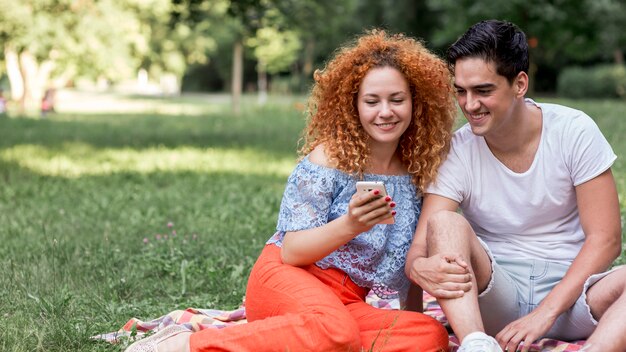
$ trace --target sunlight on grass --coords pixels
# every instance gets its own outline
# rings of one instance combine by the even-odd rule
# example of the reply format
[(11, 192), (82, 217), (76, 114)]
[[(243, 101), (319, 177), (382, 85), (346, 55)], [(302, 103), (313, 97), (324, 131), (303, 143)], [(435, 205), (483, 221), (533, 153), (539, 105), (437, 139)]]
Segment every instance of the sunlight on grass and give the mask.
[(189, 147), (181, 147), (173, 149), (164, 147), (147, 148), (138, 150), (134, 148), (95, 148), (89, 144), (72, 142), (64, 144), (59, 150), (46, 148), (41, 146), (29, 144), (18, 145), (1, 151), (0, 158), (5, 161), (15, 163), (21, 167), (42, 175), (72, 178), (90, 175), (104, 175), (114, 173), (126, 172), (149, 173), (159, 171), (173, 172), (188, 171), (212, 173), (213, 172), (232, 172), (244, 174), (268, 174), (288, 177), (296, 162), (296, 157), (278, 159), (274, 156), (267, 155), (253, 149), (204, 149)]
[(169, 114), (176, 115), (184, 114), (189, 115), (196, 115), (219, 112), (230, 103), (230, 98), (225, 95), (197, 95), (192, 98), (172, 97), (137, 97), (127, 96), (103, 92), (89, 92), (74, 90), (62, 90), (58, 92), (56, 110), (67, 113), (122, 113), (126, 114), (139, 113)]

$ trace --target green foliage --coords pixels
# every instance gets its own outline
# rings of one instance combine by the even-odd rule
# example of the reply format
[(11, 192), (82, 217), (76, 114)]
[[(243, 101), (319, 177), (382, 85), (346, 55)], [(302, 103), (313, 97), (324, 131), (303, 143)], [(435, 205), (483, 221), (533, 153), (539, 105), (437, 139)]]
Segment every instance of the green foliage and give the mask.
[(296, 59), (301, 46), (298, 35), (293, 31), (280, 31), (276, 28), (270, 27), (265, 27), (257, 30), (255, 37), (249, 39), (247, 44), (254, 48), (255, 57), (258, 59), (260, 65), (263, 65), (268, 73), (273, 74), (286, 70)]
[(429, 0), (430, 8), (440, 14), (441, 24), (435, 32), (433, 39), (435, 45), (446, 47), (453, 42), (471, 25), (482, 20), (491, 19), (498, 19), (511, 21), (521, 27), (529, 37), (537, 38), (538, 45), (533, 52), (533, 58), (541, 63), (562, 64), (568, 60), (583, 60), (593, 57), (598, 54), (598, 36), (601, 18), (579, 15), (589, 10), (589, 0), (554, 1), (550, 0), (513, 0), (499, 3), (494, 7), (492, 1), (482, 0), (464, 0), (460, 1), (450, 0)]
[[(3, 8), (0, 12), (0, 41), (3, 43), (10, 43), (12, 39), (25, 37), (28, 30), (27, 25), (29, 23), (24, 22), (33, 14), (29, 11), (29, 7), (22, 3), (18, 3), (8, 0), (0, 0), (0, 8)], [(21, 45), (26, 44), (21, 41), (15, 44)]]
[(119, 2), (115, 0), (104, 0), (78, 7), (73, 11), (66, 12), (62, 16), (66, 18), (66, 37), (57, 39), (51, 42), (57, 55), (53, 54), (45, 58), (55, 60), (58, 64), (57, 75), (66, 71), (71, 71), (78, 75), (95, 78), (100, 76), (115, 81), (133, 77), (141, 59), (134, 55), (132, 44), (138, 34), (141, 25), (133, 13), (119, 6)]
[[(206, 64), (211, 54), (217, 49), (216, 37), (214, 32), (224, 26), (223, 19), (227, 8), (226, 1), (220, 0), (212, 1), (209, 5), (195, 4), (192, 11), (176, 1), (164, 0), (153, 0), (153, 3), (158, 3), (158, 11), (152, 8), (155, 4), (140, 2), (131, 7), (142, 25), (141, 30), (141, 39), (145, 41), (141, 64), (141, 67), (148, 69), (155, 78), (166, 71), (181, 77), (189, 65), (196, 64)], [(194, 17), (197, 21), (190, 21), (189, 16), (195, 16), (196, 13), (201, 14)]]
[(57, 74), (71, 71), (73, 75), (84, 74), (95, 76), (103, 74), (113, 79), (130, 74), (134, 65), (129, 46), (129, 38), (136, 33), (132, 30), (138, 27), (132, 15), (119, 6), (116, 0), (74, 2), (70, 1), (55, 1), (33, 0), (19, 2), (0, 0), (0, 5), (6, 17), (0, 15), (0, 37), (6, 38), (4, 44), (18, 52), (28, 51), (34, 55), (39, 62), (46, 61), (54, 62)]
[[(470, 25), (478, 21), (491, 18), (510, 20), (519, 25), (537, 45), (531, 49), (532, 63), (538, 66), (538, 78), (546, 80), (537, 85), (550, 89), (554, 87), (553, 74), (546, 78), (541, 72), (558, 72), (562, 67), (593, 62), (621, 61), (626, 43), (626, 32), (622, 29), (626, 14), (623, 0), (510, 0), (493, 7), (493, 2), (482, 0), (383, 0), (82, 0), (26, 0), (22, 1), (0, 0), (0, 41), (6, 50), (19, 53), (25, 50), (34, 55), (40, 67), (44, 63), (53, 63), (52, 79), (62, 83), (79, 78), (104, 78), (114, 82), (134, 77), (139, 68), (146, 69), (154, 79), (163, 74), (173, 74), (179, 78), (199, 72), (210, 72), (212, 86), (224, 89), (231, 83), (232, 44), (244, 37), (250, 39), (248, 57), (245, 62), (246, 76), (255, 77), (255, 66), (272, 74), (289, 72), (299, 84), (294, 85), (305, 89), (315, 68), (319, 68), (339, 45), (365, 29), (379, 27), (423, 38), (428, 46), (441, 54)], [(211, 69), (198, 70), (200, 65)]]
[(360, 19), (359, 23), (353, 23), (355, 31), (359, 32), (363, 28), (381, 27), (394, 32), (400, 32), (410, 35), (420, 37), (426, 39), (430, 39), (433, 31), (438, 26), (438, 18), (433, 11), (431, 6), (428, 1), (422, 0), (417, 1), (413, 0), (361, 0), (355, 2), (356, 7), (354, 16)]
[(561, 96), (571, 98), (607, 98), (626, 97), (626, 66), (620, 65), (599, 65), (587, 68), (579, 67), (570, 67), (563, 69), (558, 78), (557, 93)]
[(624, 1), (612, 0), (597, 0), (593, 1), (589, 1), (589, 11), (588, 16), (598, 19), (601, 23), (599, 36), (602, 56), (605, 59), (615, 59), (610, 55), (614, 55), (616, 50), (623, 51), (626, 46), (626, 33), (623, 29), (623, 25), (626, 21), (626, 4)]
[(102, 77), (115, 82), (134, 77), (139, 68), (143, 67), (156, 77), (163, 73), (172, 73), (181, 77), (189, 64), (206, 63), (209, 55), (216, 50), (216, 40), (212, 34), (215, 29), (223, 27), (223, 18), (227, 8), (225, 0), (211, 1), (210, 5), (200, 7), (203, 17), (191, 27), (187, 22), (172, 20), (177, 8), (170, 0), (125, 1), (119, 0), (56, 1), (48, 0), (32, 0), (16, 2), (7, 0), (0, 0), (0, 37), (5, 47), (19, 53), (27, 51), (34, 55), (39, 65), (44, 61), (54, 64), (54, 78), (67, 75), (66, 80), (81, 77), (97, 78)]

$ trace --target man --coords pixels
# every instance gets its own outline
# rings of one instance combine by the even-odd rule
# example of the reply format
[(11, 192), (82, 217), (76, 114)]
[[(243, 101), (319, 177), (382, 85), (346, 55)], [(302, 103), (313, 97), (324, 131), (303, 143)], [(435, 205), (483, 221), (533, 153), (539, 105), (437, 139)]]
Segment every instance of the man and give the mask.
[(592, 119), (582, 112), (559, 105), (537, 103), (525, 97), (528, 87), (528, 49), (525, 34), (511, 23), (491, 20), (474, 25), (448, 49), (448, 61), (454, 72), (457, 101), (469, 123), (456, 131), (448, 158), (440, 169), (437, 181), (427, 189), (421, 216), (407, 260), (406, 271), (411, 280), (438, 299), (455, 333), (461, 341), (460, 351), (527, 351), (532, 342), (543, 337), (566, 340), (587, 339), (584, 351), (626, 351), (626, 325), (622, 322), (626, 312), (626, 267), (604, 273), (621, 251), (621, 224), (617, 190), (610, 168), (617, 157)]

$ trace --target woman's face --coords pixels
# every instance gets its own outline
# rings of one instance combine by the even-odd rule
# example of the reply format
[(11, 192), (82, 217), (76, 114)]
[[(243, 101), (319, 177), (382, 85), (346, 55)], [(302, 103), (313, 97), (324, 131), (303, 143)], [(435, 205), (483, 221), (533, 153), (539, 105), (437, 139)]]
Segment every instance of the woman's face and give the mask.
[(372, 144), (388, 145), (392, 144), (397, 146), (402, 135), (408, 127), (412, 119), (412, 98), (407, 80), (401, 72), (391, 67), (378, 67), (370, 70), (363, 79), (359, 88), (357, 106), (361, 124), (372, 140)]

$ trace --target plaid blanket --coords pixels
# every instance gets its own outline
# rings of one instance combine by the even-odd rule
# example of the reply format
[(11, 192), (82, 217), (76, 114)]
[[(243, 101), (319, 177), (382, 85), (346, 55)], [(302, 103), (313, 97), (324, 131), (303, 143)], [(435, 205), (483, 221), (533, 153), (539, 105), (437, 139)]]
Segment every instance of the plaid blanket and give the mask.
[[(188, 308), (184, 310), (176, 310), (156, 319), (145, 321), (134, 318), (130, 319), (119, 331), (93, 336), (94, 339), (103, 340), (113, 343), (126, 343), (157, 331), (167, 326), (176, 324), (181, 325), (192, 331), (197, 331), (209, 328), (222, 328), (233, 325), (246, 323), (245, 306), (243, 305), (236, 310), (228, 310)], [(531, 351), (538, 352), (562, 352), (579, 351), (585, 341), (567, 342), (550, 339), (543, 339), (531, 345)], [(434, 297), (424, 293), (424, 313), (434, 318), (446, 326), (448, 326), (446, 317)], [(367, 302), (373, 306), (384, 309), (399, 309), (399, 299), (381, 299), (371, 293), (367, 298)], [(458, 339), (451, 333), (449, 346), (451, 352), (455, 352), (458, 348)]]

